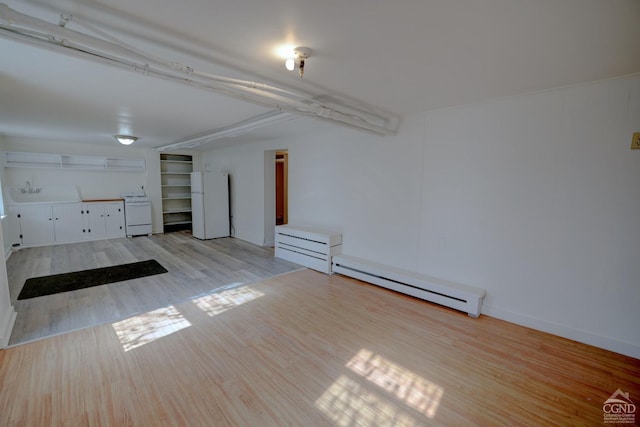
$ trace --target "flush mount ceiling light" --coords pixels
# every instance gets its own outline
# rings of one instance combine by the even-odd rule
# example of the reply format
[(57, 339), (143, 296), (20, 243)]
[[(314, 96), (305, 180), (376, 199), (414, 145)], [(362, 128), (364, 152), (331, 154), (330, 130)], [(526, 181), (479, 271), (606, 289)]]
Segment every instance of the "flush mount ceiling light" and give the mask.
[(121, 144), (126, 145), (130, 145), (137, 141), (139, 138), (134, 136), (126, 135), (114, 135), (114, 138)]
[(293, 56), (286, 58), (285, 63), (285, 68), (290, 71), (294, 71), (297, 67), (300, 77), (302, 78), (304, 74), (305, 61), (310, 57), (311, 53), (311, 49), (306, 47), (296, 47), (293, 51)]

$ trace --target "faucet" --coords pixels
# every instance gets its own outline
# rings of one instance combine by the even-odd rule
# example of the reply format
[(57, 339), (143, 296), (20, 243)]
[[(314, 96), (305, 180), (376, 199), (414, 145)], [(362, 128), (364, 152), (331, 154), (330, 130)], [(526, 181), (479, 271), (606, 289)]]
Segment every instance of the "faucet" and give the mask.
[(42, 188), (32, 188), (30, 181), (26, 181), (26, 189), (24, 188), (19, 191), (23, 194), (34, 194), (40, 193), (41, 189)]

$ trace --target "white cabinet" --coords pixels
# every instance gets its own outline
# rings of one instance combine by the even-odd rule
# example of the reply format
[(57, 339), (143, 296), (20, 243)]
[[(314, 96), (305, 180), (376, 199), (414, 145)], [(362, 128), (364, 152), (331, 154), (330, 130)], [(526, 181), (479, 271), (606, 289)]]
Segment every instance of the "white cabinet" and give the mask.
[(112, 202), (90, 202), (82, 204), (82, 213), (84, 217), (82, 221), (84, 238), (90, 240), (121, 237), (125, 237), (125, 224), (124, 205), (122, 201), (114, 201)]
[(55, 241), (57, 243), (73, 242), (79, 240), (83, 237), (80, 226), (82, 219), (80, 203), (68, 203), (66, 204), (57, 204), (52, 206)]
[(160, 153), (162, 196), (163, 224), (165, 232), (178, 229), (191, 228), (192, 215), (190, 179), (190, 174), (193, 170), (192, 156), (189, 155)]
[(89, 240), (101, 239), (105, 237), (104, 215), (100, 212), (102, 211), (96, 203), (84, 203), (82, 206), (82, 233), (84, 239)]
[(81, 220), (80, 207), (80, 203), (66, 203), (68, 204), (20, 206), (17, 216), (18, 216), (20, 227), (20, 236), (23, 245), (38, 245), (76, 241), (80, 239), (82, 235), (79, 228)]
[(55, 243), (55, 236), (54, 231), (52, 206), (48, 205), (34, 205), (32, 206), (24, 206), (19, 209), (17, 216), (19, 220), (20, 230), (20, 237), (23, 245), (37, 245)]
[(122, 201), (111, 201), (107, 202), (67, 203), (12, 206), (10, 210), (17, 217), (20, 230), (20, 241), (23, 246), (38, 246), (50, 244), (77, 242), (85, 240), (96, 240), (110, 238), (125, 237), (125, 228), (124, 205)]
[(118, 202), (114, 203), (104, 203), (105, 226), (106, 238), (125, 237), (125, 221), (124, 202)]

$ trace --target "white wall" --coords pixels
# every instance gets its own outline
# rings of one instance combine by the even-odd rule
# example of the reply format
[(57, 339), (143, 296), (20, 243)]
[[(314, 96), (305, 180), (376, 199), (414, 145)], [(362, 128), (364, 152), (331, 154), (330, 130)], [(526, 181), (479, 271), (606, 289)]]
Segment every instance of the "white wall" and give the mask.
[[(0, 221), (0, 310), (0, 348), (5, 347), (9, 342), (11, 331), (17, 315), (11, 303), (9, 291), (5, 260), (5, 255), (10, 253), (4, 241), (3, 234), (11, 226), (4, 216)], [(0, 148), (4, 144), (5, 140), (4, 136), (0, 134)], [(4, 182), (5, 177), (3, 172), (0, 167), (0, 181)], [(0, 156), (4, 155), (0, 149)]]
[(4, 260), (5, 256), (3, 237), (4, 226), (0, 228), (0, 309), (0, 348), (3, 348), (7, 346), (10, 338), (11, 331), (15, 322), (16, 316), (17, 314), (11, 304), (6, 267)]
[(262, 245), (264, 237), (264, 150), (289, 149), (289, 222), (343, 229), (343, 252), (488, 290), (483, 313), (640, 358), (640, 219), (640, 151), (630, 151), (631, 134), (640, 130), (640, 75), (502, 99), (479, 104), (417, 114), (406, 119), (397, 137), (378, 137), (342, 128), (334, 128), (299, 139), (219, 148), (203, 154), (204, 161), (232, 174), (236, 236)]
[[(0, 207), (2, 209), (3, 215), (0, 221), (0, 225), (2, 230), (3, 237), (7, 235), (7, 232), (11, 232), (15, 225), (11, 223), (11, 219), (6, 215), (6, 210), (4, 205)], [(11, 243), (12, 239), (4, 238), (3, 243), (4, 241), (3, 247), (5, 256), (8, 257), (11, 252)], [(0, 135), (0, 157), (1, 159), (4, 155), (2, 148), (4, 145), (5, 137), (2, 135)], [(5, 179), (4, 168), (0, 168), (0, 184), (4, 183)]]
[[(10, 336), (12, 326), (15, 321), (16, 313), (11, 304), (5, 263), (3, 261), (11, 254), (11, 239), (6, 239), (3, 237), (15, 227), (11, 222), (9, 216), (2, 215), (0, 222), (0, 240), (2, 243), (2, 259), (0, 267), (0, 348), (5, 347), (8, 343)], [(0, 167), (0, 182), (5, 182), (4, 170)], [(0, 148), (4, 143), (5, 137), (0, 134)], [(2, 150), (0, 150), (0, 156), (4, 155)]]

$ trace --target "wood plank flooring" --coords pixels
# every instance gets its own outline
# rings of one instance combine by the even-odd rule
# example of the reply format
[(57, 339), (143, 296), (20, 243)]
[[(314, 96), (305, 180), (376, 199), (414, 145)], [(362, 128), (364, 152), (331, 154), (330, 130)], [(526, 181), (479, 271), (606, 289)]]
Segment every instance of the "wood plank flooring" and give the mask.
[[(302, 268), (292, 263), (274, 258), (272, 249), (264, 248), (233, 238), (226, 238), (202, 241), (193, 238), (188, 231), (143, 237), (115, 239), (23, 249), (11, 255), (6, 263), (11, 298), (17, 313), (16, 322), (9, 342), (10, 346), (70, 331), (114, 321), (186, 300), (220, 287), (238, 283), (247, 283)], [(139, 261), (155, 259), (167, 269), (169, 273), (70, 292), (18, 301), (17, 298), (27, 278), (109, 266)]]
[(640, 360), (627, 357), (483, 316), (479, 319), (338, 275), (328, 276), (306, 269), (256, 282), (221, 290), (119, 322), (98, 326), (0, 351), (0, 426), (403, 426), (552, 426), (603, 425), (603, 402), (618, 389), (628, 392), (632, 401), (640, 403)]

